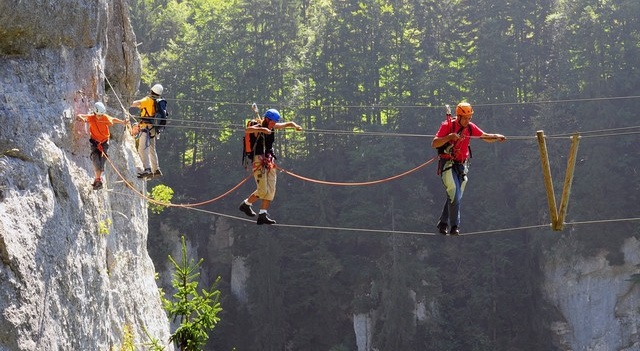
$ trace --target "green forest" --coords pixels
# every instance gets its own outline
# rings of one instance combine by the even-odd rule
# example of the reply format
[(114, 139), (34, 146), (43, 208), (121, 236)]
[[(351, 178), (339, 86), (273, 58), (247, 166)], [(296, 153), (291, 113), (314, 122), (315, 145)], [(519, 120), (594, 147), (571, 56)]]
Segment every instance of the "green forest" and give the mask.
[[(252, 178), (232, 193), (195, 211), (174, 207), (149, 216), (149, 250), (158, 269), (184, 234), (204, 260), (205, 280), (220, 278), (222, 319), (211, 335), (207, 350), (260, 350), (357, 351), (353, 319), (360, 314), (373, 315), (372, 348), (382, 351), (411, 350), (557, 350), (548, 325), (555, 312), (540, 296), (541, 261), (569, 242), (581, 249), (571, 254), (588, 256), (607, 249), (609, 264), (621, 264), (624, 256), (617, 250), (627, 237), (640, 237), (640, 222), (626, 220), (640, 215), (640, 140), (640, 3), (636, 0), (252, 0), (130, 0), (131, 19), (144, 65), (139, 98), (155, 83), (162, 83), (170, 117), (157, 146), (164, 177), (147, 182), (147, 191), (161, 182), (175, 190), (174, 203), (196, 203), (224, 194), (250, 174), (242, 166), (242, 140), (246, 121), (254, 116), (251, 104), (256, 103), (261, 113), (272, 107), (279, 110), (284, 121), (296, 121), (304, 131), (277, 131), (275, 144), (278, 166), (307, 178), (337, 182), (365, 182), (392, 177), (419, 166), (437, 155), (430, 142), (445, 117), (445, 106), (467, 101), (474, 107), (473, 121), (486, 132), (506, 135), (507, 142), (490, 144), (473, 139), (469, 180), (462, 204), (461, 237), (440, 236), (435, 227), (446, 197), (434, 163), (397, 179), (362, 187), (319, 184), (278, 173), (278, 192), (269, 212), (279, 225), (258, 226), (237, 210), (240, 204), (255, 188)], [(572, 133), (580, 133), (581, 137), (564, 231), (552, 231), (536, 133), (544, 130), (557, 200), (562, 192)], [(231, 263), (234, 257), (242, 257), (249, 271), (246, 304), (231, 294)], [(233, 239), (222, 250), (214, 241), (214, 234), (226, 233)]]

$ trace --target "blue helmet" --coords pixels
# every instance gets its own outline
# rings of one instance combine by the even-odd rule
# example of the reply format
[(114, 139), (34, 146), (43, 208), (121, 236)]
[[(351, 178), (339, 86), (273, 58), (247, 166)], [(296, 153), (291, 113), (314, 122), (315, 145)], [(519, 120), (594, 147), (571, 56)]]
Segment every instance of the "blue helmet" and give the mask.
[(265, 112), (264, 117), (269, 119), (277, 123), (280, 119), (280, 113), (275, 109), (269, 109)]

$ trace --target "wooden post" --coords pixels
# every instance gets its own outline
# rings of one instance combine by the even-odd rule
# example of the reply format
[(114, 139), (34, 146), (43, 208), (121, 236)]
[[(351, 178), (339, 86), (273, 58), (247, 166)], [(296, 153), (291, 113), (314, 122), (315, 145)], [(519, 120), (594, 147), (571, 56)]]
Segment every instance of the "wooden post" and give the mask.
[(555, 230), (562, 230), (564, 225), (564, 220), (567, 210), (568, 205), (568, 201), (571, 189), (577, 154), (579, 139), (580, 138), (578, 133), (572, 134), (572, 141), (571, 148), (567, 164), (567, 167), (562, 197), (560, 205), (560, 211), (557, 219), (558, 221), (556, 225)]
[(544, 179), (547, 195), (547, 197), (552, 224), (552, 228), (555, 230), (559, 230), (557, 228), (558, 220), (558, 216), (554, 192), (553, 183), (551, 175), (550, 167), (544, 134), (542, 130), (536, 132), (541, 159), (541, 162)]

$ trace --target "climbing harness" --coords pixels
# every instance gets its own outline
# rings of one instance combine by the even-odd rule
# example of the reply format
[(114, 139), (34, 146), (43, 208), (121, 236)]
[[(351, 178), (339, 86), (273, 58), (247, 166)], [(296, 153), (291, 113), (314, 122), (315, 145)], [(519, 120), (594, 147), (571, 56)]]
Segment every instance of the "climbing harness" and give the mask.
[(276, 168), (276, 164), (275, 164), (273, 155), (269, 154), (264, 154), (266, 155), (257, 155), (259, 158), (260, 162), (254, 162), (253, 169), (254, 172), (258, 170), (263, 174), (270, 172), (272, 169)]
[(104, 154), (103, 144), (107, 142), (108, 141), (99, 142), (91, 138), (89, 140), (92, 145), (95, 146), (98, 151), (100, 151), (100, 153), (105, 155), (106, 156), (105, 152)]

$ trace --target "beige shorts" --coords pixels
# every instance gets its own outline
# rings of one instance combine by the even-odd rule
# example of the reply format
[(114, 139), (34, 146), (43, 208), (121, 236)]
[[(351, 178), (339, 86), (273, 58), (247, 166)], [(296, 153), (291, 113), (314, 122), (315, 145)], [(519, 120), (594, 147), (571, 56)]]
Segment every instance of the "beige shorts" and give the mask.
[(260, 199), (270, 201), (274, 199), (276, 191), (277, 172), (274, 166), (270, 169), (265, 169), (262, 165), (262, 160), (263, 156), (258, 155), (254, 157), (253, 166), (253, 173), (254, 179), (256, 183), (256, 191), (252, 194), (256, 196)]

